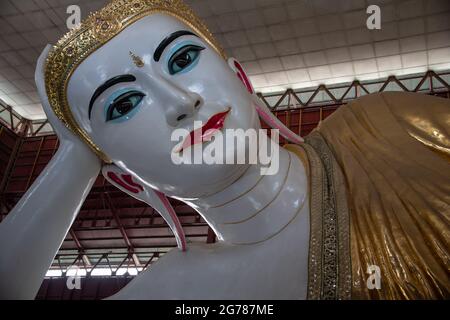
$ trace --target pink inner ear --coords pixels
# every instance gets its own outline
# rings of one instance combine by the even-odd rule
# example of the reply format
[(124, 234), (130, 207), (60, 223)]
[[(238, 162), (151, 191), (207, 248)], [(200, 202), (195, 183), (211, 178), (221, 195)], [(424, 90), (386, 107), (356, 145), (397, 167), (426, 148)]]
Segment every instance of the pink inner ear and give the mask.
[[(256, 104), (254, 104), (258, 114), (271, 128), (280, 130), (281, 137), (282, 136), (292, 143), (296, 143), (298, 144), (304, 142), (303, 138), (297, 135), (279, 121), (270, 111), (263, 108)], [(246, 87), (249, 93), (253, 94), (254, 92), (250, 82), (245, 72), (242, 67), (238, 61), (233, 59), (233, 65), (237, 70), (236, 74), (241, 81)]]
[(175, 235), (178, 243), (181, 248), (182, 251), (186, 251), (186, 240), (185, 235), (180, 222), (177, 215), (176, 215), (175, 211), (167, 198), (164, 194), (156, 190), (154, 191), (166, 209), (170, 216), (175, 226), (176, 230), (174, 230)]
[(124, 181), (129, 185), (133, 187), (135, 187), (141, 190), (142, 191), (144, 191), (144, 189), (141, 185), (137, 183), (132, 180), (132, 176), (131, 175), (123, 174), (121, 176)]
[[(155, 190), (154, 191), (158, 197), (167, 212), (164, 216), (172, 222), (168, 224), (172, 229), (175, 228), (173, 231), (177, 240), (177, 244), (182, 251), (186, 251), (186, 240), (185, 235), (180, 222), (172, 206), (166, 196), (162, 193)], [(127, 174), (121, 174), (121, 178), (115, 173), (109, 170), (107, 173), (108, 178), (109, 178), (123, 188), (132, 193), (137, 194), (141, 191), (145, 191), (144, 190), (143, 186), (133, 181), (132, 176)]]
[(250, 82), (241, 65), (235, 60), (234, 62), (234, 66), (236, 67), (238, 71), (237, 74), (240, 80), (243, 82), (250, 94), (254, 94), (253, 89)]
[[(113, 181), (122, 187), (131, 192), (135, 194), (137, 194), (140, 192), (139, 188), (137, 188), (134, 186), (130, 185), (125, 181), (121, 180), (117, 175), (116, 173), (109, 171), (107, 174), (108, 177)], [(137, 184), (132, 183), (135, 185)], [(141, 186), (140, 186), (141, 188), (143, 187)], [(122, 176), (123, 178), (123, 175)]]

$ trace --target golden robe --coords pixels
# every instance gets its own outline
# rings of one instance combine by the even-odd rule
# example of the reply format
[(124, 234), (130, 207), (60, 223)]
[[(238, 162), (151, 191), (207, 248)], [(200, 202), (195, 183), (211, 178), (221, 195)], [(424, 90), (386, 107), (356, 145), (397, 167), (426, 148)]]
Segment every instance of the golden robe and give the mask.
[[(307, 137), (304, 146), (286, 146), (307, 161), (307, 169), (310, 180), (311, 227), (308, 298), (313, 299), (450, 299), (450, 235), (450, 100), (421, 94), (388, 92), (363, 97), (338, 109)], [(368, 270), (372, 266), (379, 268), (381, 289), (370, 287), (367, 283), (374, 269)]]

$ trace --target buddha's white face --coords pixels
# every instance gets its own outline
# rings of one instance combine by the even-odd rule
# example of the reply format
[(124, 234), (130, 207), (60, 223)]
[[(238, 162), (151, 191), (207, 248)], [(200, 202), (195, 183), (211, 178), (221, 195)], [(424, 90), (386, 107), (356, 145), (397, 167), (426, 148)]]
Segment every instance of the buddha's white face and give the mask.
[[(228, 110), (222, 130), (259, 128), (260, 124), (251, 96), (226, 61), (191, 29), (177, 19), (161, 14), (156, 14), (144, 18), (128, 27), (82, 62), (72, 75), (67, 90), (68, 101), (76, 120), (106, 155), (121, 168), (133, 173), (144, 182), (170, 196), (193, 198), (218, 191), (233, 181), (246, 169), (246, 165), (174, 164), (171, 156), (178, 141), (171, 141), (173, 130), (183, 128), (191, 132), (194, 128), (194, 121), (200, 121), (204, 124), (214, 116)], [(234, 150), (234, 144), (225, 142), (226, 155), (247, 152), (248, 146), (243, 150)], [(143, 67), (136, 66), (130, 55), (130, 51), (135, 55), (141, 57), (144, 63)]]

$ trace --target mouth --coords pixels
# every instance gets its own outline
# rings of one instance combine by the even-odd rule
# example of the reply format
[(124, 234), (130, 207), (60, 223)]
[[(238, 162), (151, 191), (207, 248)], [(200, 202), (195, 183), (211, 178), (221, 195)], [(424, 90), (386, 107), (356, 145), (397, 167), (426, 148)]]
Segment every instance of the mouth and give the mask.
[(190, 132), (190, 133), (184, 140), (181, 146), (175, 151), (178, 153), (182, 152), (185, 149), (193, 145), (205, 142), (211, 140), (212, 136), (223, 128), (225, 120), (229, 113), (232, 108), (228, 108), (226, 111), (218, 113), (210, 117), (206, 124), (201, 127)]

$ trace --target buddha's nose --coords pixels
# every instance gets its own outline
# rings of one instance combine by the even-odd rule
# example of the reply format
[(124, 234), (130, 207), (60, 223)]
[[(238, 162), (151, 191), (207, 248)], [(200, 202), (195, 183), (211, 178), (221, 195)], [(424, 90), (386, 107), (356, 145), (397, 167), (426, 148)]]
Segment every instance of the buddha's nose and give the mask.
[(177, 127), (183, 120), (193, 116), (203, 104), (203, 100), (200, 95), (163, 78), (159, 78), (152, 82), (156, 92), (158, 92), (159, 98), (165, 112), (166, 119), (168, 124), (173, 127)]
[(188, 118), (193, 116), (198, 108), (202, 105), (202, 100), (200, 96), (196, 93), (192, 92), (187, 92), (179, 88), (176, 92), (174, 91), (172, 92), (174, 96), (172, 101), (167, 104), (166, 113), (166, 117), (168, 124), (174, 127), (178, 126), (181, 121)]

